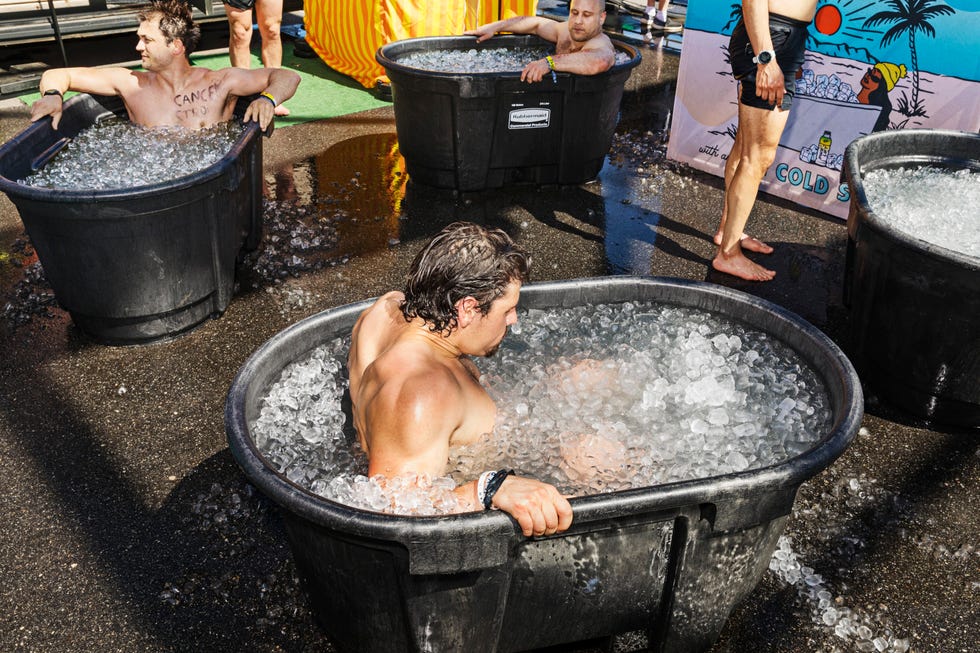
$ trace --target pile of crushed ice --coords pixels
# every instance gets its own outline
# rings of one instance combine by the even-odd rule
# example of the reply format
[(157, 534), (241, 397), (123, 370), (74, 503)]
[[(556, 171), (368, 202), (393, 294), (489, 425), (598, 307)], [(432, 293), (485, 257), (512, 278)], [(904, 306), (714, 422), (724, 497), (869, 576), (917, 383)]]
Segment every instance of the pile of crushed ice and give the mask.
[(181, 127), (146, 128), (123, 120), (111, 120), (100, 123), (81, 131), (55, 158), (40, 170), (19, 182), (26, 185), (59, 190), (106, 190), (138, 187), (178, 179), (209, 167), (225, 156), (242, 133), (243, 125), (235, 120), (198, 130), (191, 130)]
[[(554, 52), (550, 47), (521, 47), (517, 48), (472, 48), (467, 50), (453, 49), (411, 52), (397, 58), (396, 62), (401, 65), (426, 71), (452, 73), (499, 73), (520, 71), (530, 62), (541, 59)], [(616, 64), (624, 63), (631, 58), (626, 53), (616, 50)]]
[(54, 317), (53, 308), (58, 306), (54, 293), (47, 280), (40, 262), (36, 260), (36, 255), (32, 246), (26, 239), (15, 239), (9, 250), (12, 256), (8, 259), (12, 265), (24, 269), (23, 278), (15, 283), (8, 296), (1, 314), (10, 326), (15, 327), (28, 324), (34, 316), (49, 318)]
[(260, 415), (251, 426), (254, 442), (271, 464), (294, 483), (342, 504), (402, 514), (439, 514), (454, 510), (453, 485), (474, 479), (483, 469), (514, 468), (518, 473), (552, 483), (566, 494), (583, 495), (733, 473), (774, 464), (807, 451), (827, 430), (832, 416), (827, 394), (816, 374), (793, 351), (773, 337), (716, 315), (679, 306), (628, 303), (525, 311), (494, 358), (479, 360), (483, 383), (498, 405), (497, 428), (486, 440), (454, 450), (449, 479), (366, 479), (367, 465), (340, 406), (346, 386), (346, 339), (338, 338), (315, 349), (309, 357), (289, 364), (263, 400)]
[(879, 218), (896, 229), (913, 237), (969, 256), (980, 257), (980, 214), (975, 207), (980, 206), (980, 173), (964, 169), (955, 171), (932, 167), (923, 167), (913, 169), (899, 168), (870, 170), (862, 177), (869, 205)]
[[(778, 581), (795, 589), (801, 606), (808, 611), (811, 621), (815, 627), (840, 642), (840, 646), (832, 643), (830, 648), (813, 648), (809, 650), (827, 650), (833, 653), (852, 651), (863, 653), (906, 653), (910, 650), (911, 638), (899, 636), (882, 615), (869, 613), (861, 608), (848, 606), (843, 595), (835, 592), (833, 586), (819, 573), (803, 561), (793, 547), (792, 537), (784, 535), (779, 538), (777, 547), (769, 561), (769, 569)], [(645, 651), (649, 648), (647, 634), (642, 631), (635, 631), (618, 636), (613, 650), (626, 652)]]
[(904, 653), (910, 649), (910, 639), (896, 636), (889, 627), (880, 627), (859, 611), (846, 606), (842, 596), (834, 596), (826, 584), (822, 576), (809, 567), (801, 563), (792, 548), (792, 540), (786, 536), (780, 536), (777, 548), (770, 561), (769, 568), (781, 581), (796, 588), (798, 593), (810, 606), (811, 617), (815, 624), (832, 629), (836, 637), (851, 644), (855, 650), (864, 653)]
[[(335, 224), (343, 217), (326, 206), (333, 198), (317, 198), (307, 206), (294, 202), (263, 199), (263, 237), (259, 247), (245, 255), (242, 267), (253, 273), (252, 287), (259, 287), (264, 282), (276, 282), (291, 277), (299, 277), (301, 273), (330, 267), (346, 261), (346, 257), (333, 255), (340, 239)], [(331, 191), (332, 195), (338, 191)]]

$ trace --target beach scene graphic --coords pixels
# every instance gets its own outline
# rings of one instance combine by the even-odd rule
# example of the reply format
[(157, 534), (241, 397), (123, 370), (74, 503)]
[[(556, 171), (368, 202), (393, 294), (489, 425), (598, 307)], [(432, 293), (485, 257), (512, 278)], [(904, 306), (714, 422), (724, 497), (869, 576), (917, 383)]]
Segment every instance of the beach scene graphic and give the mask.
[[(817, 52), (808, 57), (813, 68), (804, 67), (796, 83), (797, 92), (790, 118), (781, 141), (781, 146), (798, 152), (801, 161), (841, 171), (845, 146), (858, 136), (886, 129), (899, 128), (892, 122), (893, 106), (889, 97), (900, 82), (908, 77), (906, 65), (880, 62), (868, 67), (856, 84), (852, 81), (861, 71), (848, 64), (833, 65)], [(902, 126), (909, 122), (906, 116)]]
[[(942, 128), (980, 132), (980, 59), (974, 55), (980, 45), (980, 0), (888, 0), (884, 2), (858, 2), (850, 0), (824, 0), (818, 4), (817, 14), (809, 30), (804, 64), (796, 79), (797, 91), (774, 163), (763, 182), (763, 190), (846, 219), (850, 196), (840, 177), (845, 147), (860, 136), (885, 129)], [(688, 8), (668, 157), (721, 176), (737, 127), (737, 81), (732, 77), (728, 51), (729, 35), (740, 17), (741, 2), (703, 0)]]

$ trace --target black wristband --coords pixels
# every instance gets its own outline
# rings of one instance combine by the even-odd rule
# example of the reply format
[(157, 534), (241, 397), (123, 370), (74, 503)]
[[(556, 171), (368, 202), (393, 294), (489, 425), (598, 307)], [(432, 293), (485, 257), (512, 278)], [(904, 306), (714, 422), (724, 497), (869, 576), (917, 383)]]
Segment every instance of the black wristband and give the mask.
[(483, 500), (484, 508), (488, 510), (492, 508), (492, 499), (500, 487), (507, 476), (514, 474), (514, 470), (501, 469), (490, 480), (487, 484)]
[(63, 93), (57, 89), (48, 89), (42, 93), (42, 97), (43, 96), (57, 95), (63, 99)]

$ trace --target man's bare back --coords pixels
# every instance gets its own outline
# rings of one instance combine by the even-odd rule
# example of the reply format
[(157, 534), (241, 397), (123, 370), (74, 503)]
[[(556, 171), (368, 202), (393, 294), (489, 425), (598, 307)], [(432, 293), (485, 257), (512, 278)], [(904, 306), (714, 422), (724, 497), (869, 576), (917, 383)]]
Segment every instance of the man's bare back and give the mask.
[[(516, 322), (521, 283), (528, 277), (529, 258), (503, 231), (461, 222), (446, 226), (420, 251), (409, 271), (405, 292), (388, 292), (362, 313), (352, 331), (348, 367), (353, 419), (360, 443), (368, 456), (370, 476), (445, 475), (452, 445), (468, 443), (493, 430), (497, 407), (479, 382), (479, 372), (469, 356), (490, 356), (497, 350), (509, 327)], [(572, 520), (571, 506), (553, 485), (511, 474), (509, 470), (487, 471), (477, 478), (454, 488), (461, 510), (499, 509), (513, 516), (526, 536), (550, 535), (568, 528)]]
[[(479, 383), (477, 367), (439, 334), (433, 334), (421, 320), (405, 321), (400, 308), (405, 295), (396, 291), (383, 296), (359, 318), (352, 333), (352, 344), (348, 363), (354, 423), (362, 447), (369, 456), (369, 474), (397, 475), (406, 471), (444, 475), (450, 447), (471, 442), (493, 429), (496, 412), (493, 402)], [(372, 448), (375, 439), (398, 438), (393, 433), (406, 421), (413, 422), (421, 429), (440, 431), (451, 429), (449, 439), (436, 438), (422, 450), (405, 457), (406, 448), (395, 442), (390, 446)], [(425, 407), (425, 401), (419, 401), (418, 392), (434, 388), (444, 388), (439, 394), (441, 406), (429, 415), (410, 414)], [(426, 433), (409, 434), (421, 441), (426, 439)]]

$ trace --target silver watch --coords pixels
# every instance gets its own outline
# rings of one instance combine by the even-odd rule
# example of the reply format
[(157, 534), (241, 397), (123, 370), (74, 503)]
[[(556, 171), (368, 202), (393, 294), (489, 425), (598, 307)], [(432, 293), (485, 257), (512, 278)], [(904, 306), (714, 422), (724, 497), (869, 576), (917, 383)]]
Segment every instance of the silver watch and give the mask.
[(775, 58), (775, 51), (771, 50), (763, 50), (757, 55), (753, 57), (752, 62), (758, 64), (767, 64)]

